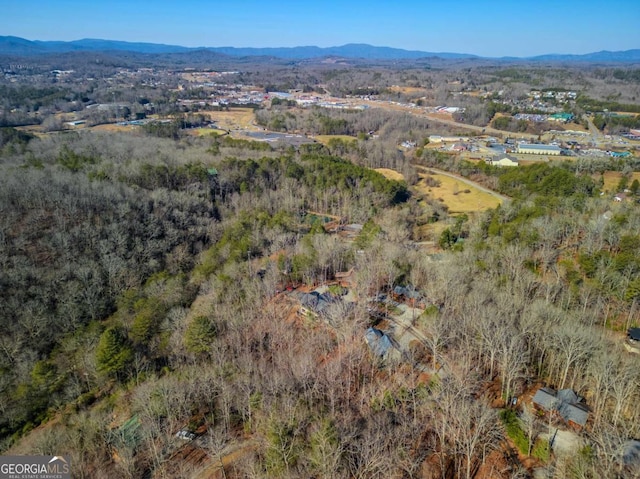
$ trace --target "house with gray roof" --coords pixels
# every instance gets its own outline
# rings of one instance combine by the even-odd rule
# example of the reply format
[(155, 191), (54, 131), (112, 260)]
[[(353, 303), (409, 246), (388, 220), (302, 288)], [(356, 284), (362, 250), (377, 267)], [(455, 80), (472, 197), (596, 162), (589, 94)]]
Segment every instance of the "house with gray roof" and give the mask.
[(381, 330), (371, 327), (367, 329), (365, 336), (365, 341), (375, 356), (384, 359), (390, 351), (392, 347), (392, 343), (388, 335), (384, 333)]
[(329, 307), (336, 300), (329, 294), (325, 293), (321, 293), (317, 291), (313, 291), (309, 293), (302, 293), (299, 299), (301, 304), (300, 312), (305, 316), (309, 314), (316, 317), (324, 315)]
[(579, 429), (584, 428), (587, 422), (589, 412), (581, 397), (576, 394), (572, 389), (565, 389), (557, 391), (550, 388), (543, 387), (536, 392), (532, 399), (533, 404), (538, 410), (542, 410), (550, 414), (558, 414), (564, 421), (575, 429)]
[(631, 352), (640, 354), (640, 328), (630, 328), (627, 333), (627, 337), (625, 342), (625, 346), (627, 350)]
[(623, 448), (623, 452), (622, 461), (625, 466), (640, 466), (640, 441), (636, 440), (629, 440), (624, 444)]
[(535, 394), (532, 399), (533, 405), (545, 411), (550, 411), (556, 409), (557, 404), (558, 400), (556, 396), (556, 392), (552, 389), (543, 387), (538, 390)]
[(393, 291), (393, 295), (399, 300), (406, 298), (406, 299), (420, 302), (424, 299), (420, 292), (416, 290), (414, 286), (410, 284), (406, 286), (401, 286), (399, 285), (394, 287)]

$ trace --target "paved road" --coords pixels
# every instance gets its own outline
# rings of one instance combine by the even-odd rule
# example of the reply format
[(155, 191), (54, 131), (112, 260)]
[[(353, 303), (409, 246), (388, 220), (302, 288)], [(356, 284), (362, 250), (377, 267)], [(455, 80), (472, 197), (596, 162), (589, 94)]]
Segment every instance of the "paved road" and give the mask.
[(516, 133), (499, 130), (489, 127), (484, 127), (455, 122), (456, 121), (444, 119), (436, 115), (417, 108), (412, 108), (407, 106), (401, 105), (390, 104), (378, 101), (363, 101), (357, 103), (369, 106), (373, 108), (380, 108), (398, 111), (402, 111), (419, 117), (423, 117), (435, 122), (462, 129), (475, 131), (481, 134), (488, 134), (501, 137), (508, 136), (515, 136), (528, 139), (537, 140), (538, 135), (523, 133)]
[(421, 165), (414, 165), (416, 169), (426, 172), (430, 171), (435, 173), (453, 178), (461, 182), (478, 189), (495, 197), (501, 200), (506, 202), (510, 200), (510, 198), (506, 196), (496, 192), (477, 183), (455, 174), (442, 170), (430, 167), (426, 167)]
[(435, 370), (432, 367), (432, 362), (415, 362), (409, 354), (411, 341), (416, 340), (425, 347), (427, 351), (431, 351), (430, 341), (424, 333), (413, 326), (413, 321), (425, 311), (421, 309), (414, 308), (402, 303), (396, 303), (396, 308), (402, 310), (402, 314), (387, 315), (385, 320), (394, 325), (393, 330), (390, 335), (392, 343), (400, 354), (402, 359), (412, 365), (414, 368), (431, 375), (438, 374), (441, 379), (447, 375), (444, 364), (440, 364), (439, 369)]
[(523, 133), (517, 132), (519, 133), (510, 132), (502, 130), (498, 130), (491, 127), (484, 127), (466, 124), (440, 118), (428, 113), (421, 113), (423, 114), (418, 116), (424, 116), (430, 120), (451, 126), (454, 126), (460, 128), (468, 129), (479, 132), (483, 134), (489, 134), (500, 137), (509, 136), (516, 136), (520, 138), (526, 138), (534, 140), (537, 140), (538, 135)]
[(589, 116), (585, 114), (583, 117), (587, 122), (589, 130), (595, 142), (599, 139), (602, 139), (603, 135), (597, 128), (594, 124)]

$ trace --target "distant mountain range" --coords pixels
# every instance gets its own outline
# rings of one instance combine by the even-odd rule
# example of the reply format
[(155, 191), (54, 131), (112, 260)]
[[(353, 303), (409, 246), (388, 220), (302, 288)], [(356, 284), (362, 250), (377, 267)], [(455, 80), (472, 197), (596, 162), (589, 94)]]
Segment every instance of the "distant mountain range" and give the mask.
[[(30, 56), (56, 53), (122, 51), (151, 54), (185, 53), (199, 51), (208, 51), (235, 57), (264, 56), (295, 60), (328, 57), (371, 59), (381, 60), (431, 58), (435, 57), (445, 59), (468, 59), (487, 58), (476, 55), (461, 53), (415, 51), (395, 48), (374, 46), (366, 44), (349, 44), (341, 46), (323, 48), (314, 46), (271, 48), (205, 47), (192, 48), (180, 46), (150, 43), (140, 43), (95, 39), (85, 39), (67, 42), (61, 41), (34, 41), (12, 36), (0, 36), (0, 55), (23, 56)], [(640, 49), (622, 51), (603, 51), (579, 55), (565, 54), (550, 54), (524, 58), (514, 57), (493, 58), (493, 60), (513, 61), (518, 60), (548, 62), (620, 62), (629, 63), (640, 62)]]

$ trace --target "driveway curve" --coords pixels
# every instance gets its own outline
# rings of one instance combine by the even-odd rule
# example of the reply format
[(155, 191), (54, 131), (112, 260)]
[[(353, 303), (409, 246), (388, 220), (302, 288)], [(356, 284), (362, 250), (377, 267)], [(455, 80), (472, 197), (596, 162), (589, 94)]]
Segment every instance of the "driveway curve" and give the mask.
[(510, 201), (511, 198), (496, 192), (462, 176), (451, 173), (447, 171), (431, 167), (427, 167), (420, 165), (412, 165), (417, 169), (424, 172), (428, 172), (430, 171), (434, 173), (453, 178), (461, 182), (478, 189), (495, 197), (496, 198), (506, 202)]

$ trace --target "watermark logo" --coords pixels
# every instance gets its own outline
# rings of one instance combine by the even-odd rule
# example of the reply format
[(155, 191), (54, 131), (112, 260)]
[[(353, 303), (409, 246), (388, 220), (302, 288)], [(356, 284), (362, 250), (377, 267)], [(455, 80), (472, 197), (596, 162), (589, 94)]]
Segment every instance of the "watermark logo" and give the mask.
[(67, 456), (0, 456), (0, 479), (71, 479), (71, 469), (70, 458)]

